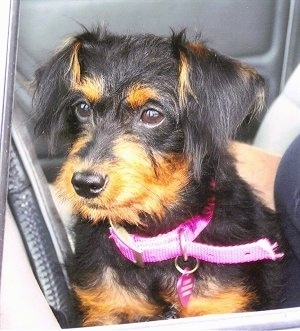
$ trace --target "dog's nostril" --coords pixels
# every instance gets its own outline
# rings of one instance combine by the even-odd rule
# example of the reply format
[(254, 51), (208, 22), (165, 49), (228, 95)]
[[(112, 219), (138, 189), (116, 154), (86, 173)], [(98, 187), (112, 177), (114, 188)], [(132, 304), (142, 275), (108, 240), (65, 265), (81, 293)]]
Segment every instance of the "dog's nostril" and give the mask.
[(97, 197), (103, 190), (104, 189), (107, 182), (107, 176), (104, 175), (100, 173), (86, 172), (75, 172), (73, 175), (71, 182), (74, 188), (74, 189), (78, 195), (88, 199)]

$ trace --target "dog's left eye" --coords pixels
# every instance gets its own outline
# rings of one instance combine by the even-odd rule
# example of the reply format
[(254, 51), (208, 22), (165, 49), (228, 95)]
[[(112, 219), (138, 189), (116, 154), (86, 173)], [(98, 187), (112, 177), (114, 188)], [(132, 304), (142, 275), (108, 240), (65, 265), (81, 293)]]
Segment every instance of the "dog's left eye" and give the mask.
[(160, 112), (155, 109), (150, 108), (150, 109), (145, 110), (143, 111), (140, 119), (142, 123), (147, 125), (148, 126), (153, 127), (158, 125), (164, 120), (164, 116)]
[(74, 106), (75, 113), (77, 117), (80, 122), (85, 123), (88, 121), (92, 114), (92, 109), (90, 105), (86, 102), (80, 102)]

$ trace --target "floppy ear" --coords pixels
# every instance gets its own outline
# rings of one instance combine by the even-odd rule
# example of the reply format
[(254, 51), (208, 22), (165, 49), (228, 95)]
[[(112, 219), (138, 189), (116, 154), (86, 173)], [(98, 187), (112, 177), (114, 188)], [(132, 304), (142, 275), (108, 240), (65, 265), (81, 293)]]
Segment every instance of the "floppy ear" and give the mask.
[(202, 169), (201, 165), (204, 159), (210, 159), (212, 165), (217, 166), (222, 155), (226, 151), (228, 140), (233, 138), (237, 130), (247, 115), (260, 109), (264, 104), (264, 80), (255, 70), (234, 60), (218, 54), (201, 43), (189, 43), (184, 40), (184, 34), (175, 38), (173, 42), (179, 61), (179, 102), (183, 117), (183, 123), (185, 135), (185, 152), (191, 159), (196, 179), (200, 179)]
[(65, 103), (74, 73), (74, 68), (80, 44), (72, 41), (50, 59), (50, 61), (36, 71), (35, 76), (35, 86), (36, 88), (33, 100), (36, 116), (36, 133), (39, 135), (48, 135), (50, 142), (50, 149), (52, 150), (60, 133), (64, 130), (65, 122), (66, 118)]
[(37, 116), (36, 133), (48, 135), (50, 142), (50, 151), (53, 151), (58, 139), (62, 133), (76, 133), (76, 123), (69, 113), (68, 105), (72, 104), (72, 98), (75, 94), (74, 92), (76, 86), (81, 83), (83, 73), (85, 66), (85, 59), (92, 44), (96, 43), (99, 37), (107, 32), (98, 30), (91, 34), (87, 31), (72, 39), (58, 52), (51, 58), (49, 62), (36, 71), (35, 78), (36, 89), (33, 100), (35, 109)]

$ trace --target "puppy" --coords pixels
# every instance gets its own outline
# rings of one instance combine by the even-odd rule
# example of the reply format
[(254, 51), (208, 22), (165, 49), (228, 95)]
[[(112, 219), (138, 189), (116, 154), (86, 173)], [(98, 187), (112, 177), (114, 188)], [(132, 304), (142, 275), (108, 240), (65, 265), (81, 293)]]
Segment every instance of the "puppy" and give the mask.
[(75, 250), (69, 271), (81, 315), (81, 324), (85, 326), (145, 321), (168, 318), (269, 309), (275, 306), (281, 284), (282, 247), (279, 222), (274, 214), (262, 204), (246, 183), (237, 173), (234, 159), (228, 150), (228, 143), (246, 116), (262, 107), (264, 99), (264, 80), (252, 68), (219, 54), (199, 41), (187, 41), (184, 31), (167, 38), (150, 35), (114, 35), (103, 29), (95, 29), (76, 36), (36, 72), (36, 90), (34, 101), (38, 117), (37, 132), (49, 135), (51, 148), (60, 143), (62, 135), (69, 139), (70, 146), (67, 157), (55, 182), (61, 198), (71, 203), (73, 212), (77, 220), (74, 226)]

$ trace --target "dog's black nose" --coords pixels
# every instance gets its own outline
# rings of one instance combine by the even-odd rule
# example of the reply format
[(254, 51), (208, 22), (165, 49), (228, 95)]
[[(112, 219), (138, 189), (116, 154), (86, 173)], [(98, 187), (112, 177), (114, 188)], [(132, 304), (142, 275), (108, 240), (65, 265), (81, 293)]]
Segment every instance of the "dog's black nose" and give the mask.
[(107, 176), (104, 175), (100, 173), (88, 172), (75, 172), (73, 175), (71, 182), (77, 194), (82, 197), (90, 199), (93, 198), (97, 197), (104, 189), (106, 185), (107, 181)]

